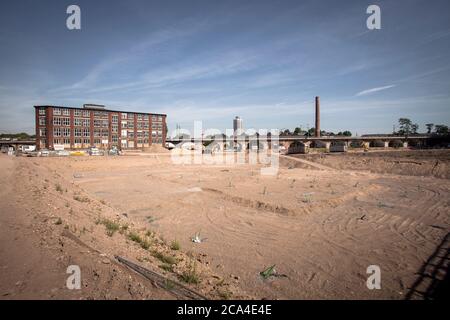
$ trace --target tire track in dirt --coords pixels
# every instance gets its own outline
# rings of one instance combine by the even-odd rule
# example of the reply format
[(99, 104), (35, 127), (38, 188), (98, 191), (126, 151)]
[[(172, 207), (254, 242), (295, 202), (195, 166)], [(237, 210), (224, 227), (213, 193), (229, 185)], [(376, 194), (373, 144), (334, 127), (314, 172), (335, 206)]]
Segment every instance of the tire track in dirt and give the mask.
[[(258, 210), (262, 210), (282, 215), (289, 216), (295, 216), (299, 214), (297, 211), (286, 208), (281, 205), (275, 205), (265, 202), (258, 200), (253, 200), (237, 196), (230, 195), (219, 190), (211, 188), (203, 188), (203, 191), (207, 192), (212, 195), (217, 196), (224, 200), (229, 201), (238, 205), (241, 206)], [(303, 208), (299, 208), (300, 213), (309, 213)]]
[[(224, 227), (225, 224), (217, 225), (214, 218), (206, 210), (205, 214), (212, 227), (217, 231), (224, 235), (231, 236), (233, 240), (243, 241), (259, 242), (264, 241), (268, 246), (272, 242), (275, 247), (278, 239), (275, 237), (284, 229), (285, 232), (294, 232), (292, 229), (282, 228), (280, 224), (272, 224), (270, 219), (265, 223), (264, 230), (273, 230), (273, 232), (261, 234), (260, 232), (249, 232), (248, 227), (245, 223), (239, 221), (242, 215), (239, 210), (229, 209), (233, 211), (233, 216), (230, 216), (228, 210), (223, 210), (223, 217), (228, 221), (230, 221), (230, 227)], [(310, 258), (315, 256), (314, 252), (302, 246), (302, 250), (306, 250), (308, 254), (303, 254), (295, 253), (295, 257), (308, 264), (312, 270), (316, 273), (327, 275), (327, 280), (337, 287), (344, 287), (349, 284), (348, 280), (344, 280), (334, 273), (333, 272), (334, 266), (323, 261), (321, 262), (317, 262)], [(283, 239), (284, 248), (293, 248), (298, 247), (298, 239), (294, 241), (287, 239)], [(316, 236), (314, 242), (323, 243), (324, 238), (317, 239)], [(351, 284), (358, 285), (358, 280), (354, 280)], [(319, 280), (324, 285), (324, 280), (322, 275)], [(263, 257), (264, 253), (258, 252), (259, 256)], [(309, 236), (305, 236), (305, 239), (313, 235), (309, 233)], [(288, 217), (280, 216), (279, 217), (284, 219)], [(330, 254), (334, 251), (329, 249)], [(308, 242), (313, 241), (310, 238)], [(271, 233), (273, 237), (270, 236)]]
[(305, 164), (314, 168), (321, 170), (332, 171), (336, 171), (336, 169), (325, 165), (299, 158), (291, 156), (284, 155), (280, 155), (281, 158), (290, 159), (288, 160), (293, 160), (300, 163)]
[[(394, 225), (397, 231), (408, 237), (408, 233), (413, 235), (414, 241), (420, 243), (418, 239), (422, 240), (423, 244), (433, 247), (435, 246), (435, 239), (431, 239), (425, 234), (419, 230), (419, 227), (423, 227), (427, 226), (422, 222), (426, 219), (435, 220), (435, 211), (441, 209), (443, 201), (441, 198), (441, 194), (439, 190), (437, 190), (425, 187), (421, 187), (421, 190), (426, 190), (426, 196), (414, 200), (414, 204), (411, 208), (410, 212), (414, 210), (416, 214), (413, 216), (409, 216), (399, 224)], [(425, 227), (430, 231), (431, 227)]]
[[(404, 210), (408, 210), (408, 215), (402, 214), (396, 214), (396, 212), (378, 214), (375, 220), (381, 227), (385, 225), (389, 226), (390, 230), (415, 247), (424, 245), (435, 246), (435, 239), (430, 239), (425, 235), (418, 231), (418, 227), (421, 225), (421, 221), (430, 215), (430, 210), (434, 207), (439, 207), (442, 200), (440, 200), (440, 194), (435, 191), (436, 190), (421, 187), (421, 190), (425, 191), (425, 195), (414, 199), (413, 204), (408, 203), (409, 207), (405, 207)], [(386, 194), (388, 197), (390, 193), (399, 193), (408, 194), (414, 191), (413, 187), (408, 187), (400, 186), (389, 180), (384, 179), (376, 182), (378, 183), (388, 190)], [(398, 205), (397, 208), (394, 207), (390, 209), (398, 210)], [(386, 198), (386, 196), (382, 196), (382, 198)], [(389, 209), (387, 206), (385, 211)]]
[[(442, 237), (443, 233), (432, 227), (433, 225), (432, 223), (440, 220), (438, 218), (445, 209), (446, 207), (444, 198), (441, 194), (446, 192), (440, 192), (439, 187), (436, 189), (428, 189), (428, 191), (434, 193), (434, 196), (421, 206), (418, 207), (419, 210), (423, 210), (424, 214), (419, 216), (417, 223), (414, 227), (415, 233), (430, 243), (434, 245), (437, 237)], [(444, 224), (448, 227), (448, 222), (444, 220)], [(425, 220), (430, 221), (426, 224)], [(423, 231), (419, 229), (424, 229)]]

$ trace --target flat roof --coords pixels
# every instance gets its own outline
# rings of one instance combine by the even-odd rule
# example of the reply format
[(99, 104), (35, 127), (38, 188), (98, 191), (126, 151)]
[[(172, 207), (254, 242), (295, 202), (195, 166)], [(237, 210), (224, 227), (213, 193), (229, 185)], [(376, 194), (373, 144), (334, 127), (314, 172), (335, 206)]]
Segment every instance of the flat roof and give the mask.
[(166, 114), (155, 113), (145, 112), (123, 111), (125, 110), (113, 110), (105, 108), (106, 109), (92, 108), (86, 107), (88, 108), (81, 107), (77, 108), (77, 107), (54, 106), (50, 105), (36, 105), (38, 106), (34, 106), (34, 108), (52, 108), (71, 109), (81, 110), (98, 111), (105, 111), (112, 112), (129, 113), (137, 114), (150, 115), (155, 115), (168, 117), (167, 116)]

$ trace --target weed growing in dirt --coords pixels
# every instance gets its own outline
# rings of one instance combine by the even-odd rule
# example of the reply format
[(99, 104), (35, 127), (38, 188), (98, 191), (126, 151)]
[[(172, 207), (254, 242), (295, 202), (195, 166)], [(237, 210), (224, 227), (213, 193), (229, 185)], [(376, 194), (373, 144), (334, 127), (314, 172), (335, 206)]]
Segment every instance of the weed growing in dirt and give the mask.
[(118, 223), (111, 220), (105, 219), (104, 218), (101, 222), (105, 227), (107, 231), (106, 232), (108, 236), (112, 237), (116, 231), (117, 231), (120, 229), (120, 225)]
[(142, 241), (142, 240), (141, 236), (137, 233), (133, 231), (132, 231), (128, 234), (128, 238), (132, 241), (140, 244)]
[(200, 276), (197, 272), (196, 270), (196, 266), (195, 262), (191, 264), (188, 269), (183, 272), (180, 276), (180, 279), (185, 282), (189, 284), (199, 284), (200, 282)]
[(129, 226), (128, 224), (124, 224), (120, 226), (120, 228), (119, 233), (122, 234), (123, 234), (128, 230)]
[(160, 236), (160, 243), (163, 245), (167, 245), (167, 243), (166, 239), (162, 236)]
[(173, 265), (169, 264), (161, 264), (163, 265), (158, 266), (162, 269), (168, 272), (173, 272)]
[(151, 242), (145, 239), (143, 239), (140, 244), (143, 249), (148, 250), (150, 248), (151, 244)]
[(218, 296), (222, 299), (225, 300), (229, 300), (231, 298), (232, 294), (230, 291), (226, 290), (224, 290), (218, 289), (217, 292)]
[(155, 251), (152, 252), (152, 256), (153, 256), (162, 262), (169, 265), (173, 265), (177, 263), (177, 261), (174, 256), (166, 255), (164, 254), (155, 250)]
[(307, 193), (303, 194), (303, 197), (302, 202), (305, 203), (311, 203), (312, 201), (312, 193)]
[(149, 230), (146, 231), (146, 236), (149, 237), (154, 237), (155, 234), (151, 231)]
[(128, 233), (128, 238), (132, 241), (138, 243), (143, 249), (147, 250), (150, 248), (151, 244), (151, 242), (146, 239), (145, 239), (142, 237), (137, 233), (133, 231), (130, 231), (129, 235)]
[(75, 200), (83, 203), (88, 202), (89, 202), (89, 199), (87, 197), (83, 197), (76, 195), (72, 198)]
[(168, 290), (171, 290), (175, 288), (175, 283), (169, 279), (166, 279), (164, 283), (164, 287)]
[(60, 184), (56, 184), (55, 187), (56, 191), (61, 193), (62, 195), (63, 191), (63, 190)]
[(275, 271), (275, 265), (274, 265), (270, 267), (261, 272), (260, 271), (260, 275), (263, 279), (267, 279), (273, 275), (274, 275)]
[(155, 217), (151, 216), (147, 216), (146, 218), (149, 224), (150, 222), (150, 224), (156, 221), (157, 219)]
[(170, 248), (171, 248), (171, 249), (176, 251), (181, 249), (181, 247), (180, 243), (176, 240), (172, 241)]

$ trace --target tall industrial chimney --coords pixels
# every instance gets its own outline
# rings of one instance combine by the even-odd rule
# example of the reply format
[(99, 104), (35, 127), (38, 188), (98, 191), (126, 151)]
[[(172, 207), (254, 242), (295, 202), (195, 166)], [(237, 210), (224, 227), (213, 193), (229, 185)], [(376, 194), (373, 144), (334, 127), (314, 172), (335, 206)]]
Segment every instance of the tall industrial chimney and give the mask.
[(320, 99), (317, 95), (315, 98), (315, 135), (316, 137), (320, 137)]

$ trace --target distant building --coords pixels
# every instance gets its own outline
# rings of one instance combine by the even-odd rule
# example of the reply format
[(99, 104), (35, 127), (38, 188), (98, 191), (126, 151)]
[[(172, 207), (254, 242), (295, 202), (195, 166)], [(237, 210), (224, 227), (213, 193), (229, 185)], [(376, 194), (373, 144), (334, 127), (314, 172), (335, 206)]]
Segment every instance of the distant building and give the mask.
[(147, 147), (153, 144), (165, 145), (166, 135), (166, 114), (160, 114), (109, 110), (100, 105), (85, 105), (81, 108), (76, 108), (57, 106), (35, 106), (36, 128), (36, 145), (39, 150), (44, 148), (53, 149), (63, 146), (67, 149), (81, 149), (93, 147), (108, 149), (114, 146), (120, 149), (135, 149)]
[(239, 117), (237, 115), (233, 121), (233, 132), (235, 136), (241, 135), (243, 132), (243, 120)]

